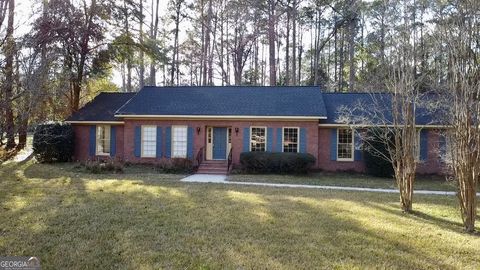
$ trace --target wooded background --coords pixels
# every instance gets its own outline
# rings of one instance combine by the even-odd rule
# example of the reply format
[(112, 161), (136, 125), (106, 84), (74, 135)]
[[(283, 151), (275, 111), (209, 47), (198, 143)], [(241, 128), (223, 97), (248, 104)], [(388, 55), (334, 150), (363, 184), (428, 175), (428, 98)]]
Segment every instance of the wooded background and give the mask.
[[(21, 10), (15, 0), (0, 0), (0, 55), (1, 107), (0, 136), (4, 137), (4, 131), (11, 136), (16, 132), (24, 134), (30, 125), (47, 120), (61, 120), (90, 100), (100, 91), (137, 91), (144, 85), (317, 85), (325, 91), (384, 91), (395, 60), (395, 46), (404, 41), (405, 28), (409, 33), (408, 45), (414, 50), (411, 63), (421, 88), (426, 91), (445, 85), (451, 59), (442, 40), (452, 18), (471, 15), (460, 12), (464, 1), (422, 0), (389, 1), (385, 0), (362, 1), (358, 0), (185, 0), (31, 0), (31, 6), (22, 0)], [(475, 47), (478, 53), (478, 41), (472, 40)]]

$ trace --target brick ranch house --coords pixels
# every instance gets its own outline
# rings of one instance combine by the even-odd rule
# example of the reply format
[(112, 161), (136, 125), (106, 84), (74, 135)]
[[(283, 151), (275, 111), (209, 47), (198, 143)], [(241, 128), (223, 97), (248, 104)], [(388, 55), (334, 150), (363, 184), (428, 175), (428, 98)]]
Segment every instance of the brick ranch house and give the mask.
[[(113, 157), (133, 163), (153, 163), (163, 158), (187, 158), (193, 160), (200, 156), (204, 164), (214, 163), (225, 164), (230, 152), (233, 166), (240, 166), (240, 153), (250, 151), (293, 152), (309, 153), (317, 158), (314, 168), (326, 171), (345, 171), (364, 172), (365, 166), (359, 140), (354, 131), (345, 124), (337, 123), (339, 108), (352, 106), (359, 100), (368, 100), (370, 94), (362, 93), (322, 93), (318, 87), (261, 87), (239, 86), (217, 87), (193, 87), (145, 87), (137, 93), (102, 93), (66, 120), (74, 127), (75, 137), (75, 159), (81, 161), (94, 158)], [(430, 125), (429, 120), (424, 117), (417, 117), (420, 148), (418, 152), (420, 162), (418, 168), (419, 174), (441, 174), (443, 165), (439, 150), (443, 147), (438, 125)]]

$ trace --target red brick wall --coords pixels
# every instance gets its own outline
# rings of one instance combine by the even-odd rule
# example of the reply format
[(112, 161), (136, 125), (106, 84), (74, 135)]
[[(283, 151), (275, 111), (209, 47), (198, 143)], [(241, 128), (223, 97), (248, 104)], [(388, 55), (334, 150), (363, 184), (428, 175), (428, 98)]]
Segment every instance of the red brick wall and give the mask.
[(75, 144), (74, 151), (74, 160), (77, 161), (83, 161), (88, 159), (89, 157), (89, 134), (90, 126), (88, 125), (73, 125), (74, 131)]
[[(74, 160), (79, 161), (84, 161), (90, 158), (89, 156), (90, 132), (90, 127), (93, 125), (73, 125), (74, 131), (75, 144), (74, 155)], [(116, 157), (123, 159), (124, 143), (124, 129), (122, 125), (116, 125)], [(105, 158), (105, 156), (96, 156), (99, 158)]]
[(124, 158), (124, 126), (122, 125), (116, 125), (116, 153), (115, 157), (122, 159)]
[[(318, 157), (318, 149), (317, 145), (318, 137), (318, 123), (314, 121), (303, 121), (299, 122), (289, 121), (241, 121), (197, 120), (125, 120), (124, 141), (124, 156), (126, 161), (133, 162), (155, 162), (156, 158), (138, 158), (134, 156), (134, 132), (135, 126), (146, 125), (150, 125), (161, 126), (163, 134), (162, 153), (165, 153), (165, 133), (166, 127), (174, 125), (182, 125), (191, 126), (194, 131), (194, 158), (200, 148), (205, 146), (206, 142), (206, 126), (221, 127), (232, 127), (232, 156), (234, 165), (239, 165), (239, 158), (240, 154), (243, 150), (243, 137), (244, 129), (253, 126), (265, 126), (269, 128), (273, 128), (273, 144), (274, 150), (276, 145), (276, 136), (277, 128), (286, 127), (300, 127), (306, 128), (307, 146), (307, 152)], [(200, 127), (201, 131), (197, 135), (197, 127)], [(237, 127), (239, 131), (237, 135), (235, 131)]]
[(440, 150), (440, 145), (439, 134), (438, 130), (429, 130), (427, 137), (428, 138), (427, 159), (418, 164), (417, 169), (417, 174), (444, 174), (444, 165), (441, 160), (440, 153), (439, 148)]
[[(276, 121), (219, 121), (213, 120), (209, 121), (163, 120), (126, 120), (124, 126), (116, 125), (116, 156), (126, 161), (135, 162), (154, 162), (158, 160), (154, 158), (138, 158), (134, 156), (134, 130), (136, 125), (152, 125), (161, 126), (163, 134), (162, 151), (165, 154), (165, 134), (167, 126), (176, 125), (185, 125), (193, 127), (194, 133), (194, 158), (201, 147), (205, 146), (206, 126), (228, 127), (232, 127), (232, 135), (233, 161), (234, 165), (239, 165), (239, 156), (243, 149), (243, 137), (244, 129), (253, 126), (265, 126), (273, 129), (273, 147), (276, 152), (277, 138), (277, 128), (289, 126), (300, 127), (306, 128), (307, 146), (307, 152), (317, 157), (317, 162), (315, 168), (327, 171), (344, 171), (365, 172), (365, 167), (363, 161), (353, 161), (349, 162), (341, 161), (334, 161), (330, 160), (330, 150), (331, 128), (319, 128), (317, 122), (302, 121), (304, 122)], [(428, 132), (428, 156), (426, 160), (419, 164), (417, 170), (419, 174), (439, 174), (443, 173), (443, 165), (440, 159), (439, 150), (439, 133), (433, 129)], [(89, 135), (90, 125), (74, 125), (75, 139), (75, 148), (74, 159), (80, 161), (89, 159)], [(197, 127), (201, 128), (200, 134), (197, 134)], [(235, 128), (239, 129), (238, 135), (235, 132)]]
[[(331, 128), (319, 128), (318, 139), (319, 150), (318, 159), (319, 164), (318, 165), (319, 169), (327, 171), (344, 171), (365, 172), (365, 168), (364, 161), (353, 161), (349, 162), (339, 161), (334, 161), (330, 160), (330, 153), (331, 149), (330, 145), (331, 133)], [(428, 130), (428, 148), (427, 159), (418, 164), (417, 169), (417, 174), (442, 174), (445, 170), (440, 158), (439, 145), (439, 133), (435, 130)]]
[(319, 147), (318, 156), (318, 168), (322, 170), (329, 171), (342, 171), (365, 172), (365, 167), (363, 161), (332, 161), (330, 157), (331, 149), (331, 128), (318, 128), (318, 149)]

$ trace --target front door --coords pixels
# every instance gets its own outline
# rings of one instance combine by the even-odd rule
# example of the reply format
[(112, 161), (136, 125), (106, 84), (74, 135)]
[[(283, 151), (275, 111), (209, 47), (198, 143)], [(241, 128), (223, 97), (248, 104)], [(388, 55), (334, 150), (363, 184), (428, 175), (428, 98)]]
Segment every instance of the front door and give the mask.
[(218, 160), (225, 160), (226, 158), (227, 144), (227, 128), (223, 128), (215, 127), (213, 129), (213, 159)]

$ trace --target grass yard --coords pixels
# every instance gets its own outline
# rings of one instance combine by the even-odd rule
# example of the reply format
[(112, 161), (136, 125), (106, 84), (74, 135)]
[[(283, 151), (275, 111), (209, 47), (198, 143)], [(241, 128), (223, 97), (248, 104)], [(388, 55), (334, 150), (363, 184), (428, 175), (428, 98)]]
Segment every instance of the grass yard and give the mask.
[[(229, 175), (228, 181), (249, 182), (282, 183), (287, 184), (301, 184), (318, 185), (341, 186), (373, 188), (396, 189), (396, 183), (394, 179), (373, 177), (365, 175), (344, 173), (329, 173), (323, 172), (321, 173), (313, 173), (306, 175), (261, 175), (235, 174)], [(450, 191), (454, 191), (456, 190), (454, 182), (447, 182), (445, 178), (439, 177), (423, 177), (421, 176), (417, 178), (414, 186), (416, 190), (429, 190)]]
[(463, 234), (455, 196), (415, 196), (416, 215), (406, 215), (399, 211), (397, 194), (387, 194), (255, 187), (207, 184), (188, 184), (179, 182), (180, 175), (160, 175), (153, 172), (128, 171), (124, 174), (91, 175), (74, 168), (73, 164), (41, 165), (30, 161), (21, 163), (11, 162), (0, 166), (0, 255), (32, 255), (41, 258), (43, 269), (194, 269), (366, 269), (480, 269), (480, 236)]

